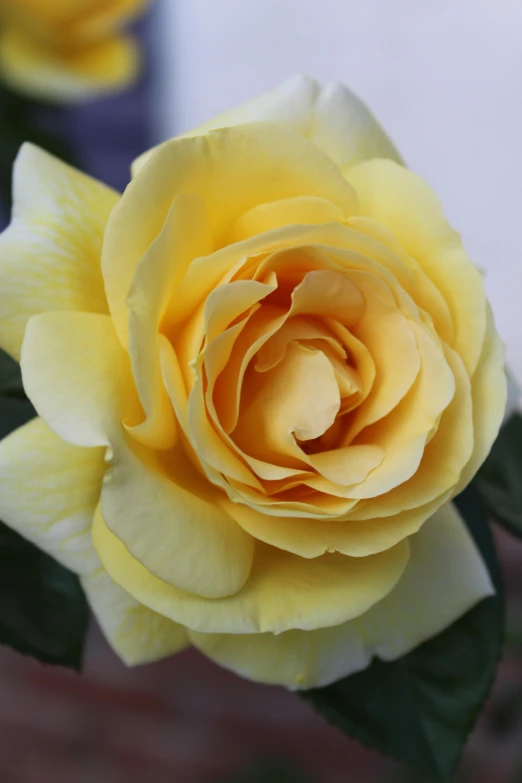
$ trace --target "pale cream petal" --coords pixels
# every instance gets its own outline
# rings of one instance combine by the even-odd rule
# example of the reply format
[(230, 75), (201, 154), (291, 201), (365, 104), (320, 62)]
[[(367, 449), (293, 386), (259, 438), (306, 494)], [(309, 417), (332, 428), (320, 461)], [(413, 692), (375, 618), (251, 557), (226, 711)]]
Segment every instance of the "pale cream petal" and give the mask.
[(109, 316), (89, 313), (64, 313), (56, 312), (33, 316), (28, 324), (22, 351), (21, 363), (24, 387), (35, 408), (53, 430), (70, 443), (83, 446), (106, 446), (110, 444), (112, 435), (119, 431), (122, 419), (132, 423), (143, 416), (137, 400), (128, 357), (120, 346)]
[[(305, 76), (297, 75), (286, 80), (275, 89), (226, 112), (184, 135), (189, 136), (205, 134), (214, 129), (246, 123), (261, 121), (275, 122), (285, 126), (308, 138), (321, 148), (343, 169), (360, 161), (377, 157), (386, 157), (401, 162), (398, 152), (365, 104), (353, 93), (341, 84), (333, 83), (321, 85), (313, 79)], [(147, 153), (134, 162), (134, 174), (140, 169), (146, 161)]]
[(32, 315), (48, 311), (66, 310), (104, 313), (108, 311), (100, 268), (100, 257), (103, 234), (108, 217), (119, 196), (102, 184), (65, 164), (33, 145), (24, 144), (14, 164), (13, 214), (10, 225), (0, 236), (0, 346), (18, 359), (27, 321)]
[(415, 536), (410, 538), (411, 554), (409, 563), (401, 579), (391, 593), (357, 621), (365, 644), (379, 657), (385, 660), (393, 660), (405, 654), (422, 642), (445, 629), (482, 599), (495, 593), (488, 571), (454, 504), (448, 503), (432, 516)]
[(277, 635), (270, 633), (248, 634), (211, 634), (188, 631), (190, 641), (207, 656), (217, 663), (248, 679), (268, 684), (281, 685), (293, 690), (327, 686), (339, 679), (366, 668), (372, 656), (364, 645), (354, 620), (340, 625), (311, 631), (291, 630)]
[(189, 643), (185, 629), (181, 626), (149, 609), (137, 601), (114, 582), (100, 564), (94, 572), (81, 578), (81, 582), (92, 610), (107, 640), (118, 656), (129, 666), (149, 663), (174, 654), (185, 648)]
[(154, 610), (194, 630), (209, 633), (235, 633), (280, 632), (292, 629), (310, 630), (338, 624), (361, 614), (390, 592), (404, 571), (409, 555), (409, 546), (407, 540), (377, 555), (347, 560), (344, 555), (330, 554), (311, 560), (307, 560), (258, 543), (252, 572), (245, 586), (233, 596), (210, 600), (180, 590), (155, 577), (133, 558), (118, 538), (111, 533), (101, 518), (96, 516), (93, 531), (93, 540), (101, 560), (113, 579), (136, 598)]
[(94, 512), (100, 496), (104, 466), (104, 448), (88, 449), (70, 445), (62, 440), (49, 429), (42, 419), (36, 418), (0, 441), (0, 518), (8, 525), (68, 568), (80, 574), (89, 574), (96, 565), (97, 558), (92, 546), (90, 531)]

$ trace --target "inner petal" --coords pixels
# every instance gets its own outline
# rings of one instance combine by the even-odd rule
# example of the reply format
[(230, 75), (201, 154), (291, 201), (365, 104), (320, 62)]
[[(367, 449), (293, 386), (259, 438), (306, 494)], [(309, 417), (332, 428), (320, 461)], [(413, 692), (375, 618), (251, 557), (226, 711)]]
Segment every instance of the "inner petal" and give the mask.
[(332, 425), (339, 410), (341, 402), (339, 388), (333, 367), (323, 352), (309, 349), (293, 341), (288, 348), (284, 359), (271, 370), (261, 375), (251, 366), (247, 371), (243, 388), (242, 408), (234, 435), (234, 439), (242, 449), (257, 457), (269, 461), (291, 460), (290, 466), (294, 468), (296, 460), (302, 462), (303, 454), (296, 442), (296, 437), (300, 440), (307, 440), (319, 437)]
[(232, 227), (229, 238), (229, 242), (237, 242), (270, 230), (294, 224), (301, 225), (331, 223), (341, 221), (344, 217), (343, 209), (327, 199), (310, 196), (302, 196), (258, 205), (244, 213), (238, 218)]

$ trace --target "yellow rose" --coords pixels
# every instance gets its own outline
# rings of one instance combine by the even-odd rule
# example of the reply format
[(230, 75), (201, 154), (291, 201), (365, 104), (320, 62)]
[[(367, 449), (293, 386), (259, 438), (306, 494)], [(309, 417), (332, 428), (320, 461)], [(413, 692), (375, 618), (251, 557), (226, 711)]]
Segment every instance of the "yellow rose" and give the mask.
[(13, 88), (40, 98), (67, 102), (124, 87), (135, 79), (139, 64), (139, 53), (134, 41), (118, 32), (119, 28), (142, 11), (149, 0), (37, 0), (2, 0), (0, 8), (0, 77)]
[(502, 419), (506, 393), (502, 344), (497, 336), (480, 276), (427, 184), (400, 164), (394, 148), (365, 107), (347, 89), (300, 78), (184, 137), (165, 143), (136, 163), (134, 178), (122, 197), (30, 145), (23, 148), (15, 167), (13, 220), (0, 239), (0, 334), (2, 346), (21, 361), (25, 388), (40, 416), (0, 443), (0, 518), (79, 574), (94, 612), (114, 649), (130, 664), (152, 660), (193, 644), (219, 663), (253, 679), (299, 688), (323, 685), (367, 666), (373, 656), (394, 660), (450, 624), (493, 589), (485, 567), (451, 500), (470, 480), (488, 453)]

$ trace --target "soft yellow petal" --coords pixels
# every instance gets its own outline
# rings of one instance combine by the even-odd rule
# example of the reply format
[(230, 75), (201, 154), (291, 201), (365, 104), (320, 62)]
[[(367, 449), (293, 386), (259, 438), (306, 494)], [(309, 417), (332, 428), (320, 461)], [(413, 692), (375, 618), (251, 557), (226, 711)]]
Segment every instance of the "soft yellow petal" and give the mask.
[[(422, 506), (401, 512), (393, 517), (378, 517), (360, 520), (350, 520), (356, 501), (344, 501), (345, 508), (323, 508), (319, 499), (313, 496), (308, 515), (298, 507), (306, 504), (294, 504), (297, 510), (289, 511), (282, 506), (291, 507), (291, 503), (269, 505), (260, 512), (261, 503), (246, 505), (223, 500), (222, 505), (233, 518), (251, 535), (263, 542), (305, 558), (316, 558), (327, 552), (339, 552), (350, 557), (366, 557), (386, 550), (418, 531), (422, 525), (451, 495), (450, 491)], [(303, 483), (313, 486), (314, 482), (303, 478)]]
[(236, 593), (247, 580), (252, 566), (254, 543), (251, 537), (218, 505), (213, 487), (192, 471), (185, 453), (180, 449), (180, 464), (161, 465), (150, 451), (140, 450), (139, 456), (124, 439), (114, 441), (110, 470), (106, 475), (102, 493), (102, 511), (108, 527), (122, 542), (130, 554), (138, 559), (149, 571), (170, 584), (208, 598), (218, 598)]
[[(203, 135), (214, 129), (246, 123), (261, 121), (275, 122), (287, 127), (308, 138), (327, 153), (342, 169), (360, 161), (377, 157), (386, 157), (401, 162), (398, 152), (365, 104), (353, 93), (341, 84), (332, 83), (321, 85), (312, 78), (299, 75), (290, 78), (273, 90), (224, 113), (189, 132), (185, 136)], [(134, 174), (146, 163), (146, 154), (134, 162)]]
[(269, 633), (253, 634), (214, 634), (189, 631), (190, 640), (214, 661), (250, 679), (269, 684), (283, 685), (291, 689), (322, 687), (367, 667), (374, 656), (387, 660), (393, 660), (407, 653), (421, 643), (444, 630), (478, 602), (494, 592), (486, 567), (455, 508), (450, 503), (433, 516), (411, 540), (411, 558), (399, 582), (390, 594), (360, 617), (336, 626), (309, 631), (293, 630), (277, 635)]
[(488, 305), (486, 335), (478, 365), (472, 379), (473, 424), (474, 432), (474, 449), (470, 460), (464, 469), (455, 491), (456, 496), (471, 480), (486, 458), (496, 438), (502, 423), (507, 400), (507, 379), (504, 365), (505, 347), (496, 330), (491, 309)]
[(54, 41), (47, 41), (29, 35), (17, 28), (6, 26), (0, 36), (0, 72), (3, 80), (16, 90), (50, 102), (71, 103), (94, 96), (124, 88), (136, 78), (140, 64), (139, 51), (134, 40), (124, 36), (105, 37), (101, 40), (73, 46), (62, 47)]
[(63, 441), (49, 429), (42, 419), (37, 418), (12, 433), (0, 442), (0, 519), (74, 572), (89, 574), (98, 562), (92, 546), (90, 533), (93, 515), (100, 496), (104, 466), (104, 448), (89, 449), (73, 446)]
[(126, 302), (129, 310), (129, 352), (135, 380), (142, 405), (146, 414), (146, 419), (131, 430), (134, 437), (150, 447), (167, 448), (175, 441), (176, 427), (173, 409), (162, 379), (159, 356), (160, 331), (172, 293), (193, 258), (208, 252), (209, 242), (206, 214), (201, 199), (182, 194), (175, 199), (161, 231), (138, 264)]
[(105, 478), (102, 501), (108, 524), (131, 551), (156, 573), (182, 587), (207, 595), (221, 595), (236, 591), (245, 581), (250, 570), (253, 545), (250, 538), (219, 506), (180, 486), (170, 479), (153, 454), (142, 448), (139, 457), (129, 447), (122, 425), (126, 410), (135, 406), (128, 359), (118, 342), (109, 317), (96, 315), (51, 313), (34, 317), (28, 327), (22, 358), (25, 386), (36, 407), (52, 428), (69, 441), (85, 445), (109, 445), (112, 466)]
[(270, 633), (248, 634), (212, 634), (189, 631), (190, 641), (207, 656), (217, 663), (246, 678), (266, 684), (282, 685), (292, 690), (326, 686), (339, 679), (366, 668), (372, 657), (364, 645), (354, 620), (340, 625), (311, 631), (291, 630), (277, 635)]
[(100, 564), (94, 572), (81, 578), (81, 582), (92, 610), (107, 640), (119, 657), (129, 666), (149, 663), (174, 654), (185, 648), (189, 642), (184, 628), (141, 604), (114, 582)]
[(285, 466), (307, 468), (306, 462), (298, 463), (306, 458), (296, 440), (309, 440), (320, 436), (332, 425), (340, 406), (339, 387), (331, 364), (322, 352), (309, 350), (296, 343), (291, 343), (283, 360), (271, 370), (260, 375), (253, 367), (248, 369), (245, 378), (241, 413), (232, 437), (242, 450), (260, 460)]
[(474, 450), (474, 438), (472, 412), (471, 385), (462, 361), (454, 351), (445, 347), (446, 358), (455, 378), (456, 384), (456, 393), (441, 417), (436, 432), (425, 447), (419, 468), (409, 480), (384, 495), (369, 500), (359, 505), (350, 512), (350, 520), (368, 520), (373, 518), (398, 514), (407, 509), (418, 508), (438, 497), (449, 490), (456, 494), (455, 487)]
[(154, 610), (194, 630), (209, 633), (232, 633), (281, 632), (294, 628), (307, 630), (334, 625), (360, 615), (390, 592), (404, 571), (409, 555), (409, 546), (407, 541), (374, 556), (347, 560), (344, 556), (335, 554), (308, 560), (260, 544), (256, 544), (256, 556), (250, 577), (243, 589), (233, 596), (210, 600), (180, 590), (156, 578), (140, 564), (97, 516), (93, 530), (94, 544), (104, 565), (113, 579), (136, 598)]
[(351, 240), (359, 252), (381, 264), (392, 274), (403, 289), (408, 292), (418, 306), (431, 316), (437, 334), (448, 344), (453, 344), (454, 332), (452, 319), (448, 305), (444, 297), (418, 261), (407, 254), (393, 233), (380, 223), (365, 216), (357, 215), (348, 219), (347, 226), (356, 230), (358, 237)]
[(350, 170), (347, 176), (356, 189), (359, 200), (361, 214), (375, 220), (393, 233), (406, 252), (414, 258), (440, 291), (448, 304), (453, 321), (455, 333), (452, 345), (462, 358), (469, 373), (473, 373), (479, 359), (486, 327), (486, 301), (482, 277), (464, 251), (459, 235), (451, 228), (444, 215), (439, 199), (429, 187), (419, 176), (389, 160), (376, 160), (362, 163)]
[(410, 327), (416, 338), (421, 360), (421, 369), (415, 382), (409, 392), (391, 413), (376, 424), (362, 433), (361, 438), (363, 442), (375, 443), (385, 450), (385, 456), (380, 465), (359, 486), (349, 487), (349, 497), (361, 499), (376, 497), (392, 490), (412, 477), (419, 467), (429, 434), (455, 395), (455, 378), (447, 362), (441, 345), (428, 329), (410, 321)]
[(365, 643), (377, 656), (385, 660), (393, 660), (405, 654), (422, 642), (445, 629), (482, 599), (495, 592), (487, 569), (456, 508), (451, 504), (447, 504), (429, 519), (417, 534), (410, 539), (411, 555), (409, 563), (400, 581), (391, 593), (357, 621)]
[(380, 446), (360, 444), (321, 452), (310, 456), (311, 465), (327, 479), (342, 486), (361, 483), (366, 479), (369, 473), (380, 465), (383, 460), (385, 452)]
[[(124, 303), (136, 265), (162, 227), (174, 198), (181, 193), (190, 193), (201, 197), (205, 201), (215, 248), (225, 245), (231, 227), (242, 213), (254, 206), (275, 200), (307, 195), (327, 199), (338, 205), (347, 216), (358, 210), (353, 190), (330, 159), (310, 142), (283, 127), (264, 124), (253, 124), (213, 131), (209, 136), (173, 140), (160, 146), (128, 187), (109, 221), (104, 247), (102, 264), (108, 299), (121, 340), (126, 341)], [(173, 297), (173, 306), (187, 312), (186, 292), (181, 289)], [(191, 279), (197, 293), (201, 294), (209, 281), (197, 276)]]
[(108, 215), (118, 200), (118, 195), (107, 187), (70, 167), (33, 145), (25, 144), (17, 157), (14, 168), (13, 214), (11, 224), (0, 236), (0, 346), (18, 359), (26, 323), (32, 315), (52, 310), (108, 312), (100, 266), (101, 243)]
[(422, 369), (422, 362), (418, 343), (412, 322), (394, 305), (386, 301), (364, 281), (359, 280), (358, 284), (364, 293), (365, 307), (364, 316), (352, 331), (355, 336), (369, 351), (375, 368), (375, 377), (370, 394), (354, 413), (352, 420), (344, 439), (345, 444), (349, 442), (367, 427), (383, 419), (395, 409), (413, 387)]
[(329, 223), (340, 221), (345, 217), (340, 207), (325, 199), (309, 196), (300, 196), (290, 199), (275, 201), (254, 207), (241, 215), (234, 224), (229, 235), (229, 242), (238, 242), (269, 230), (283, 227), (293, 224), (303, 225)]
[(119, 344), (109, 316), (87, 313), (57, 313), (34, 316), (28, 323), (22, 351), (21, 363), (24, 387), (38, 412), (52, 429), (68, 442), (83, 446), (110, 445), (112, 435), (120, 429), (122, 420), (133, 422), (140, 413), (130, 369), (129, 359)]

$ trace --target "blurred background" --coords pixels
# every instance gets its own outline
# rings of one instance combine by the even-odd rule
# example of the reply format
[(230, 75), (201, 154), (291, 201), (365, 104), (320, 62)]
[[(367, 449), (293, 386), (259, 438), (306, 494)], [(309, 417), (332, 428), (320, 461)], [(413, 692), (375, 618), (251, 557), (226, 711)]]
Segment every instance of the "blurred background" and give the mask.
[[(522, 294), (522, 266), (518, 222), (522, 206), (522, 45), (522, 4), (517, 0), (440, 0), (433, 4), (399, 0), (156, 0), (149, 15), (136, 26), (145, 54), (145, 69), (138, 85), (124, 94), (45, 115), (46, 126), (65, 135), (83, 169), (121, 190), (126, 186), (130, 161), (151, 144), (182, 131), (277, 84), (298, 71), (319, 79), (344, 81), (367, 102), (397, 144), (409, 165), (424, 177), (440, 196), (450, 220), (461, 232), (472, 259), (483, 268), (501, 334), (508, 344), (508, 360), (517, 377), (522, 380), (522, 334), (519, 300)], [(94, 627), (90, 635), (83, 676), (41, 665), (0, 647), (0, 783), (133, 783), (144, 780), (165, 783), (420, 783), (420, 779), (346, 739), (291, 693), (242, 681), (192, 651), (155, 665), (129, 671), (119, 662)], [(458, 783), (522, 783), (522, 546), (503, 533), (496, 534), (506, 574), (509, 613), (505, 656), (489, 706), (469, 742)]]

